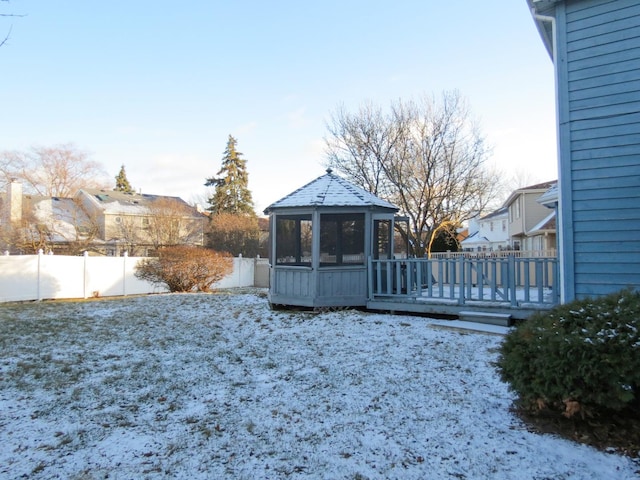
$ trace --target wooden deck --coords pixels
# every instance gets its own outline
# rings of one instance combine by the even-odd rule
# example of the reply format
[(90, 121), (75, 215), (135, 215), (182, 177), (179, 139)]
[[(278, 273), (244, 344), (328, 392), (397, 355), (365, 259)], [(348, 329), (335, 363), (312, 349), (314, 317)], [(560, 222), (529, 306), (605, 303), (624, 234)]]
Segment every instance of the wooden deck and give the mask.
[(369, 260), (367, 308), (376, 310), (432, 314), (447, 314), (460, 316), (466, 312), (486, 313), (487, 317), (503, 317), (507, 315), (514, 319), (525, 319), (537, 311), (551, 308), (559, 303), (557, 259), (552, 257), (473, 257), (460, 255), (453, 258)]

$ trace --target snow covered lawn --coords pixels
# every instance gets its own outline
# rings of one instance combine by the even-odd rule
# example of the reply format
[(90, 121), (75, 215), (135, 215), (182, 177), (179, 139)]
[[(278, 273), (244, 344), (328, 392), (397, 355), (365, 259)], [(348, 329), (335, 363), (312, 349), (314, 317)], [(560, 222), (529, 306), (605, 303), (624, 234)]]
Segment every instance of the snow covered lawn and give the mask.
[(0, 478), (131, 479), (145, 478), (234, 479), (326, 478), (337, 479), (633, 479), (640, 467), (635, 461), (550, 436), (530, 433), (508, 410), (513, 397), (492, 367), (502, 336), (438, 328), (431, 319), (347, 311), (318, 314), (290, 311), (270, 311), (263, 294), (166, 295), (69, 303), (39, 303), (0, 306)]

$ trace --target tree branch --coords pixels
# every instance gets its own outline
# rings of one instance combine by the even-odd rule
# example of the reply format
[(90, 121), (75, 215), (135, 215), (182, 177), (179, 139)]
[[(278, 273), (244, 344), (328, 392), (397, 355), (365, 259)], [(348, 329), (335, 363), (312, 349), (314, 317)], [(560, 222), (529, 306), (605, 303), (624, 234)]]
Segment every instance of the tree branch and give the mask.
[[(0, 42), (0, 47), (1, 47), (6, 44), (10, 37), (12, 29), (12, 26), (10, 26), (8, 31), (6, 35)], [(0, 17), (23, 17), (27, 15), (25, 14), (2, 13), (1, 14), (0, 12)], [(9, 0), (0, 0), (1, 1), (9, 4)]]

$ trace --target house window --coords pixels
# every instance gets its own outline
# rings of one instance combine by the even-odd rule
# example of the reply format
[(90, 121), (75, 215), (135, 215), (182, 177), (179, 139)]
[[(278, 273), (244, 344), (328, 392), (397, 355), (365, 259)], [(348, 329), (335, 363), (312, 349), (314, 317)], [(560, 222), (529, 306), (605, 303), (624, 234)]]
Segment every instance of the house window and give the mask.
[(360, 265), (364, 264), (364, 214), (323, 214), (320, 218), (320, 265)]
[(117, 216), (115, 218), (115, 222), (119, 224), (120, 224), (122, 220), (121, 217)]
[(141, 221), (142, 223), (142, 227), (146, 229), (147, 228), (149, 228), (150, 220), (148, 217), (142, 217)]
[(506, 220), (503, 220), (502, 223), (502, 231), (505, 232), (506, 230)]
[(515, 204), (514, 203), (515, 211), (515, 218), (518, 219), (519, 219), (521, 214), (520, 209), (520, 198), (517, 198)]
[(492, 222), (490, 222), (490, 231), (493, 232), (494, 228), (494, 223)]
[(311, 215), (276, 215), (276, 264), (283, 265), (292, 265), (311, 266), (311, 252), (312, 226)]

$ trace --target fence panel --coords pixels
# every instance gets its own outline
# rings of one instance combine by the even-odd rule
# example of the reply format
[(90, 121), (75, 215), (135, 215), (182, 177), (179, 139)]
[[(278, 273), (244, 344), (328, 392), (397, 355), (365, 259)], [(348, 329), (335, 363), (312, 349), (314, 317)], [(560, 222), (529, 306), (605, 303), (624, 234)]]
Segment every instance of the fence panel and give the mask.
[[(46, 255), (41, 253), (37, 255), (0, 256), (0, 302), (23, 301), (51, 299), (101, 297), (166, 292), (165, 288), (135, 278), (135, 265), (145, 257), (101, 257)], [(257, 266), (260, 265), (267, 273), (266, 285), (258, 286), (268, 286), (268, 260), (244, 258), (234, 258), (234, 267), (232, 273), (213, 286), (217, 288), (226, 288), (254, 286)]]
[(233, 272), (214, 285), (215, 288), (223, 288), (243, 287), (254, 286), (255, 267), (255, 260), (251, 258), (238, 257), (233, 259)]
[(39, 288), (38, 299), (84, 298), (84, 286), (84, 275), (85, 257), (69, 256), (39, 255), (40, 264), (38, 282)]
[(16, 257), (0, 256), (0, 302), (34, 300), (38, 298), (38, 278), (39, 258), (37, 255), (29, 255)]

